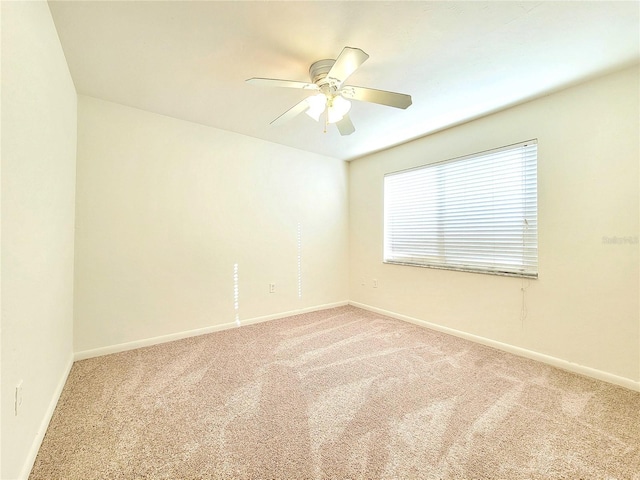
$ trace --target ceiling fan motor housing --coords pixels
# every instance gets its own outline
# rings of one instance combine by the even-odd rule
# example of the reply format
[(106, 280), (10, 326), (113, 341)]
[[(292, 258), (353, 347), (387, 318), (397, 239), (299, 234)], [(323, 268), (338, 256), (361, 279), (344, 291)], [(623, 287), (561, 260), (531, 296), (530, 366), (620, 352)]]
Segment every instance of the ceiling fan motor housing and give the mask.
[(315, 62), (310, 67), (309, 72), (311, 80), (314, 84), (318, 85), (322, 91), (324, 87), (332, 91), (337, 89), (337, 82), (327, 77), (327, 75), (337, 60), (329, 59), (324, 59)]

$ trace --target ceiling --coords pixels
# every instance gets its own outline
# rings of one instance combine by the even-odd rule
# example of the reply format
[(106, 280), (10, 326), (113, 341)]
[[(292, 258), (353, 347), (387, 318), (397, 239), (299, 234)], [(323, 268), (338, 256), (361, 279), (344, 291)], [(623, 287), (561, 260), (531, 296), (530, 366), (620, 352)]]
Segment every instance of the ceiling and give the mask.
[[(317, 1), (313, 2), (241, 1), (53, 1), (49, 3), (77, 93), (87, 95), (336, 158), (348, 160), (410, 140), (638, 62), (640, 55), (640, 2), (481, 2)], [(350, 114), (357, 132), (342, 138), (332, 124), (324, 134), (322, 125), (303, 114), (282, 126), (270, 126), (270, 122), (312, 92), (285, 88), (268, 88), (247, 84), (244, 80), (254, 76), (307, 81), (309, 65), (318, 59), (336, 58), (344, 46), (359, 47), (371, 56), (348, 80), (350, 84), (411, 94), (414, 103), (406, 110), (354, 101)]]

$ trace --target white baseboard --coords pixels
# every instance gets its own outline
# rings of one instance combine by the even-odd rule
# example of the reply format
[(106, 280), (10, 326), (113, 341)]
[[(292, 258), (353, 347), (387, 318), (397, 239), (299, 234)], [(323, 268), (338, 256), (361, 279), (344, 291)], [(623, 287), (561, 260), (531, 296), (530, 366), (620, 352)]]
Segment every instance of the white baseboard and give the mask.
[(558, 368), (610, 383), (640, 392), (640, 382), (586, 366), (534, 351), (501, 342), (429, 322), (405, 315), (389, 311), (357, 302), (349, 301), (350, 305), (414, 324), (462, 338), (520, 356), (545, 363)]
[(154, 337), (108, 346), (76, 352), (74, 356), (74, 361), (86, 359), (135, 349), (159, 344), (196, 336), (258, 323), (305, 313), (348, 305), (349, 301), (344, 301), (310, 307), (242, 320), (238, 326), (235, 322), (230, 322), (192, 330), (185, 331)]
[(235, 322), (222, 324), (196, 329), (143, 339), (81, 351), (75, 353), (74, 360), (77, 361), (100, 356), (156, 345), (195, 336), (201, 335), (232, 328), (236, 326)]
[(72, 356), (70, 356), (64, 371), (53, 394), (35, 437), (29, 450), (22, 469), (19, 479), (23, 480), (27, 480), (35, 462), (39, 450), (56, 407), (72, 367), (74, 361)]
[[(267, 321), (306, 313), (349, 305), (349, 302), (347, 300), (328, 304), (319, 305), (302, 309), (264, 316), (254, 318), (241, 321), (241, 325), (247, 325), (259, 323)], [(235, 327), (235, 324), (232, 325)]]

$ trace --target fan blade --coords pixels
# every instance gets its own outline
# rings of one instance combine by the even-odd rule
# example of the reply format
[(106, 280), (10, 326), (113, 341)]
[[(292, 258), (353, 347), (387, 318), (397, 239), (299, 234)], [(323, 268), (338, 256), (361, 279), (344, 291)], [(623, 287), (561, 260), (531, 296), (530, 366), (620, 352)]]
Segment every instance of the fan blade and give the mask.
[(328, 73), (326, 77), (336, 80), (340, 86), (353, 72), (369, 58), (369, 55), (362, 50), (357, 48), (345, 47)]
[(413, 103), (410, 95), (356, 86), (347, 85), (340, 90), (340, 94), (345, 98), (374, 103), (398, 108), (405, 109)]
[(319, 89), (317, 85), (312, 83), (308, 83), (295, 81), (276, 79), (264, 78), (254, 78), (246, 79), (246, 82), (256, 85), (262, 86), (281, 87), (302, 89), (317, 90)]
[(287, 122), (308, 109), (309, 105), (306, 99), (304, 99), (271, 122), (270, 125), (279, 125)]
[(335, 123), (339, 131), (340, 135), (345, 136), (349, 135), (355, 132), (355, 128), (347, 113), (345, 114), (341, 120)]

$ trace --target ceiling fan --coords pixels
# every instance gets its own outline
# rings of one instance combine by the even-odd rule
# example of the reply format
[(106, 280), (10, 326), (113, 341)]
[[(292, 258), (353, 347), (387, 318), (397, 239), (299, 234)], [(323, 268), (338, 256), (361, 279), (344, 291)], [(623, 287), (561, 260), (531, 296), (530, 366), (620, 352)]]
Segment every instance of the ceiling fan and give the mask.
[(245, 80), (249, 83), (257, 85), (294, 88), (319, 92), (303, 100), (272, 121), (272, 125), (281, 124), (304, 112), (317, 121), (325, 111), (325, 133), (327, 124), (335, 123), (341, 135), (349, 135), (355, 131), (353, 124), (350, 119), (348, 113), (351, 107), (350, 99), (405, 109), (412, 104), (411, 96), (404, 94), (350, 85), (343, 85), (344, 81), (361, 65), (368, 59), (369, 55), (359, 48), (345, 47), (340, 54), (337, 59), (325, 59), (317, 61), (311, 65), (309, 71), (311, 83), (287, 80), (264, 78), (252, 78)]

